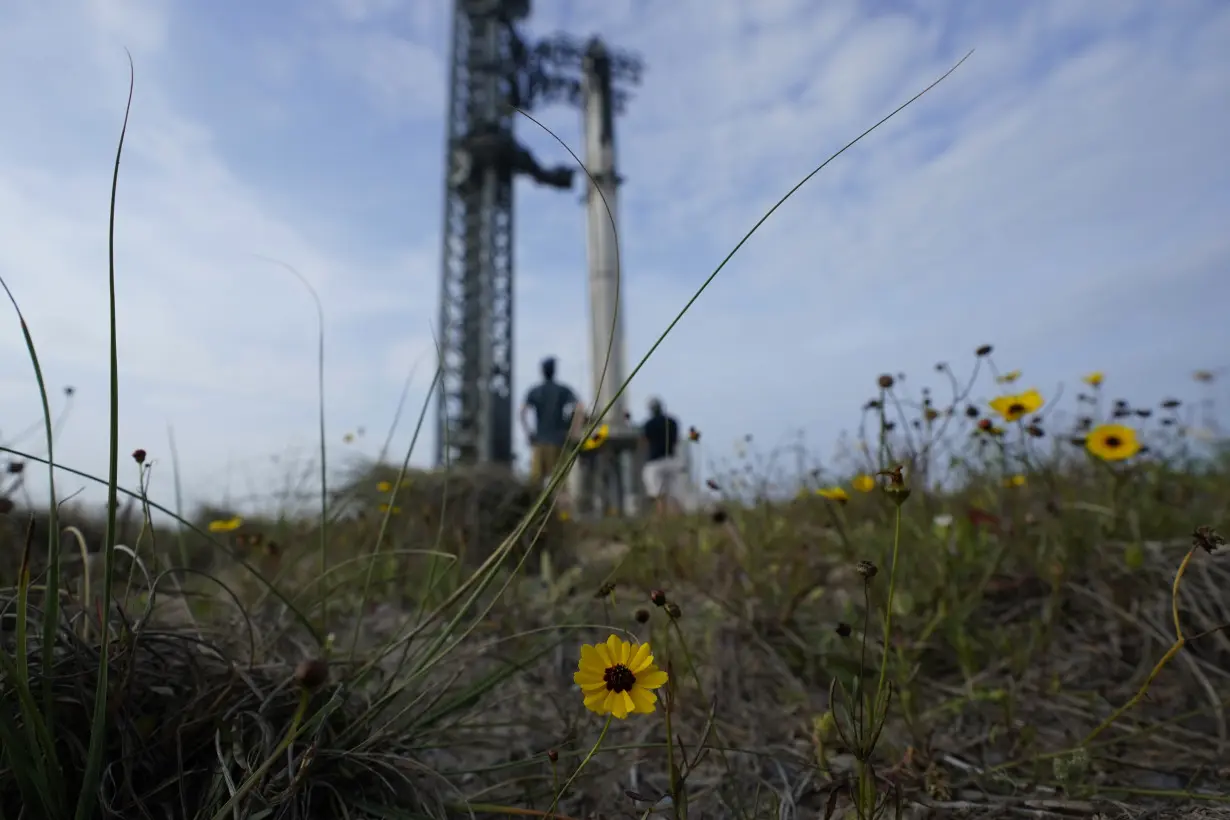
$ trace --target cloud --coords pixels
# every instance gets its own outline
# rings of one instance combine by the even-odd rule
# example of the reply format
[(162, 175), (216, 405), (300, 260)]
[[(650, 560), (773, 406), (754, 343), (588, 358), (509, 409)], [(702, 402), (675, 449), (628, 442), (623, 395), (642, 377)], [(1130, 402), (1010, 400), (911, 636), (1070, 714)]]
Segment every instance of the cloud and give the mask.
[[(1190, 370), (1223, 366), (1230, 212), (1230, 112), (1216, 102), (1230, 96), (1230, 9), (1213, 0), (1161, 7), (1146, 0), (1014, 5), (901, 2), (873, 13), (857, 2), (657, 3), (633, 0), (588, 6), (537, 3), (526, 32), (598, 34), (645, 57), (646, 73), (617, 128), (628, 357), (635, 364), (741, 236), (803, 175), (975, 48), (975, 55), (944, 84), (836, 160), (791, 199), (749, 240), (649, 360), (630, 388), (634, 408), (656, 393), (720, 450), (747, 431), (769, 445), (802, 429), (823, 451), (851, 426), (878, 373), (906, 371), (920, 387), (938, 360), (966, 368), (974, 346), (992, 341), (1002, 362), (1046, 390), (1100, 367), (1114, 392), (1144, 401), (1191, 393)], [(316, 310), (302, 284), (272, 259), (295, 267), (318, 291), (325, 310), (327, 415), (332, 459), (376, 451), (407, 375), (418, 364), (411, 406), (426, 400), (436, 309), (449, 21), (446, 4), (347, 0), (193, 7), (162, 2), (80, 0), (0, 11), (0, 87), (12, 125), (0, 133), (0, 270), (25, 312), (52, 390), (73, 383), (75, 406), (56, 449), (65, 463), (104, 475), (107, 452), (107, 196), (131, 49), (137, 69), (136, 97), (119, 192), (116, 252), (123, 453), (140, 445), (161, 461), (154, 493), (168, 498), (166, 427), (173, 424), (191, 498), (217, 497), (243, 484), (278, 486), (288, 452), (310, 453), (316, 431)], [(580, 388), (588, 386), (585, 215), (577, 196), (517, 183), (517, 393), (528, 388), (543, 354), (560, 355), (562, 374)], [(0, 439), (36, 420), (41, 411), (13, 316), (0, 322)], [(579, 152), (580, 114), (560, 105), (534, 114)], [(552, 136), (523, 121), (518, 134), (547, 165), (569, 159)], [(346, 449), (341, 434), (363, 426), (368, 434)], [(434, 450), (428, 440), (414, 460), (426, 464)]]

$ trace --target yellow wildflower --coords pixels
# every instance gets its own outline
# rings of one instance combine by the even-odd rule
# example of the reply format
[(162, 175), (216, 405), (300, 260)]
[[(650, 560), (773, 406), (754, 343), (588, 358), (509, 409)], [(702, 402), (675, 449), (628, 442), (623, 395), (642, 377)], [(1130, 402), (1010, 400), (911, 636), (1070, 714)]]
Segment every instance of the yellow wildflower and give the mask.
[(392, 486), (391, 482), (387, 481), (379, 481), (376, 486), (377, 492), (382, 493), (387, 493), (392, 490)]
[(241, 517), (235, 516), (231, 518), (211, 521), (208, 525), (208, 531), (214, 533), (221, 533), (234, 531), (242, 525), (243, 521)]
[(865, 493), (873, 491), (877, 485), (874, 477), (866, 474), (862, 474), (857, 476), (852, 480), (851, 485), (856, 491)]
[(609, 714), (618, 719), (625, 719), (631, 713), (649, 714), (655, 711), (657, 698), (653, 691), (667, 683), (668, 675), (656, 667), (649, 643), (630, 643), (613, 634), (603, 643), (582, 646), (578, 668), (573, 681), (581, 688), (586, 708), (600, 715)]
[(1003, 486), (1007, 488), (1024, 486), (1027, 482), (1025, 475), (1016, 474), (1003, 480)]
[(1083, 377), (1083, 381), (1088, 385), (1095, 388), (1099, 387), (1103, 383), (1104, 375), (1101, 371), (1096, 371), (1088, 374)]
[(1133, 428), (1118, 424), (1103, 424), (1090, 431), (1086, 437), (1086, 447), (1091, 454), (1105, 461), (1117, 461), (1130, 458), (1139, 452), (1141, 448), (1136, 432)]
[(846, 503), (849, 499), (848, 493), (842, 487), (830, 487), (828, 488), (822, 488), (815, 490), (816, 494), (821, 496), (829, 500), (841, 503)]
[(1017, 370), (1009, 371), (997, 377), (996, 382), (1002, 384), (1011, 384), (1017, 381), (1022, 375), (1021, 370)]
[(594, 431), (585, 441), (582, 445), (582, 450), (589, 451), (596, 449), (602, 445), (607, 439), (609, 435), (609, 425), (603, 424)]
[(1036, 389), (1032, 389), (1020, 394), (999, 396), (989, 402), (990, 407), (1004, 418), (1008, 422), (1014, 422), (1029, 414), (1034, 413), (1041, 409), (1046, 402)]
[(400, 506), (395, 506), (391, 507), (385, 503), (381, 503), (379, 506), (379, 511), (382, 513), (388, 513), (391, 511), (392, 514), (395, 515), (400, 513)]

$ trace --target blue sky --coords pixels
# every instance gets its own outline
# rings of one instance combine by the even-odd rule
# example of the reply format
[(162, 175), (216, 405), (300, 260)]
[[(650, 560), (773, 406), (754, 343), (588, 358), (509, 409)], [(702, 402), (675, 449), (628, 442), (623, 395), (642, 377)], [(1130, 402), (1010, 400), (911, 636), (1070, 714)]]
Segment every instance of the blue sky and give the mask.
[[(1230, 364), (1226, 307), (1230, 289), (1230, 48), (1230, 6), (1218, 0), (1040, 0), (1010, 4), (897, 0), (878, 3), (800, 0), (567, 3), (538, 0), (527, 33), (598, 34), (645, 57), (647, 72), (616, 132), (624, 186), (620, 208), (628, 356), (636, 362), (721, 258), (779, 196), (816, 164), (976, 47), (976, 54), (946, 83), (818, 176), (741, 251), (630, 386), (634, 408), (658, 393), (685, 423), (702, 427), (711, 457), (720, 458), (748, 431), (767, 448), (803, 432), (825, 458), (884, 372), (906, 372), (917, 389), (943, 360), (965, 373), (976, 345), (995, 343), (998, 361), (1050, 395), (1092, 368), (1107, 371), (1109, 392), (1142, 401), (1192, 393), (1191, 371)], [(175, 427), (186, 489), (192, 498), (259, 497), (275, 491), (310, 458), (316, 435), (315, 310), (300, 284), (259, 255), (292, 264), (320, 290), (326, 308), (328, 438), (333, 463), (377, 451), (408, 373), (417, 366), (412, 408), (426, 397), (436, 314), (449, 1), (435, 0), (280, 0), (194, 4), (154, 0), (17, 1), (0, 7), (0, 226), (0, 270), (25, 310), (51, 386), (75, 386), (74, 410), (57, 446), (63, 462), (102, 475), (107, 461), (106, 213), (110, 168), (127, 85), (126, 46), (136, 61), (136, 97), (118, 198), (122, 451), (143, 446), (157, 463), (152, 494), (171, 498), (167, 426)], [(516, 387), (524, 392), (542, 354), (559, 354), (563, 379), (587, 386), (585, 224), (578, 196), (518, 183)], [(0, 441), (39, 418), (38, 400), (16, 317), (0, 309)], [(579, 112), (558, 106), (537, 113), (579, 152)], [(526, 121), (519, 133), (547, 165), (568, 159), (552, 139)], [(347, 447), (341, 437), (361, 426), (368, 435)], [(430, 435), (413, 460), (428, 463)]]

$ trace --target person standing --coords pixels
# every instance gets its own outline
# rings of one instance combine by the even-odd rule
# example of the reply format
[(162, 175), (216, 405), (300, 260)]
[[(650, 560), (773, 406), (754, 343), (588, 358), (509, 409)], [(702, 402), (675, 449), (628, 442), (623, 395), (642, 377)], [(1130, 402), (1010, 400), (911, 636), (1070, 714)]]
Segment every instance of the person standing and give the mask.
[(661, 399), (653, 398), (649, 403), (650, 416), (641, 429), (641, 445), (645, 460), (642, 475), (643, 484), (647, 497), (653, 500), (656, 512), (660, 515), (680, 511), (677, 494), (684, 470), (683, 462), (679, 453), (679, 427), (677, 419), (665, 413)]
[[(522, 427), (531, 447), (530, 480), (539, 490), (555, 471), (564, 447), (570, 438), (575, 438), (577, 423), (583, 416), (582, 404), (569, 386), (556, 381), (556, 359), (548, 356), (541, 363), (542, 382), (530, 389), (521, 408), (520, 418)], [(535, 417), (534, 427), (531, 432), (529, 418), (532, 409)]]

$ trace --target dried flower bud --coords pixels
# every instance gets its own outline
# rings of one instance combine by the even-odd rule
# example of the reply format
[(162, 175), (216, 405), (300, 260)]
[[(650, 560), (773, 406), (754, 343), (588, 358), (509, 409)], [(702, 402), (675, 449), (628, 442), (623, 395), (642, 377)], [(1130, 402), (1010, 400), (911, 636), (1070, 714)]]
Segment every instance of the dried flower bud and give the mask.
[(712, 512), (712, 522), (719, 524), (724, 524), (728, 519), (728, 514), (724, 509), (718, 508)]
[(886, 390), (892, 388), (895, 382), (893, 376), (888, 374), (883, 374), (878, 377), (877, 383), (880, 388)]
[(858, 574), (866, 580), (874, 578), (878, 574), (878, 569), (873, 562), (862, 560), (856, 563), (855, 569)]
[(24, 462), (16, 461), (10, 461), (7, 465), (7, 472), (14, 475), (21, 474), (24, 470), (25, 465)]
[(672, 601), (666, 603), (664, 610), (669, 617), (674, 620), (680, 619), (682, 614), (681, 609), (677, 603)]
[(988, 344), (984, 344), (976, 349), (976, 356), (981, 357), (985, 357), (990, 355), (993, 351), (993, 347)]
[(1218, 553), (1226, 544), (1226, 539), (1217, 532), (1211, 526), (1203, 525), (1196, 528), (1193, 534), (1193, 541), (1194, 547), (1203, 549), (1210, 554)]
[(320, 658), (301, 661), (294, 671), (294, 677), (299, 686), (308, 691), (314, 691), (327, 682), (329, 675), (329, 666), (327, 661)]
[(549, 749), (547, 753), (548, 760), (553, 763), (558, 762), (559, 755), (557, 750), (553, 749)]
[(133, 460), (139, 465), (144, 464), (147, 456), (146, 450), (137, 447), (132, 453)]
[(644, 624), (650, 619), (650, 613), (648, 609), (642, 607), (637, 609), (634, 614), (634, 617), (637, 623)]
[(594, 599), (600, 599), (605, 598), (611, 595), (614, 591), (616, 585), (612, 582), (605, 582), (594, 592)]
[(650, 592), (650, 599), (653, 604), (660, 607), (665, 605), (668, 599), (665, 592), (660, 589), (655, 589)]
[(849, 637), (852, 633), (852, 627), (850, 624), (843, 622), (839, 622), (835, 629), (837, 635), (843, 638)]

